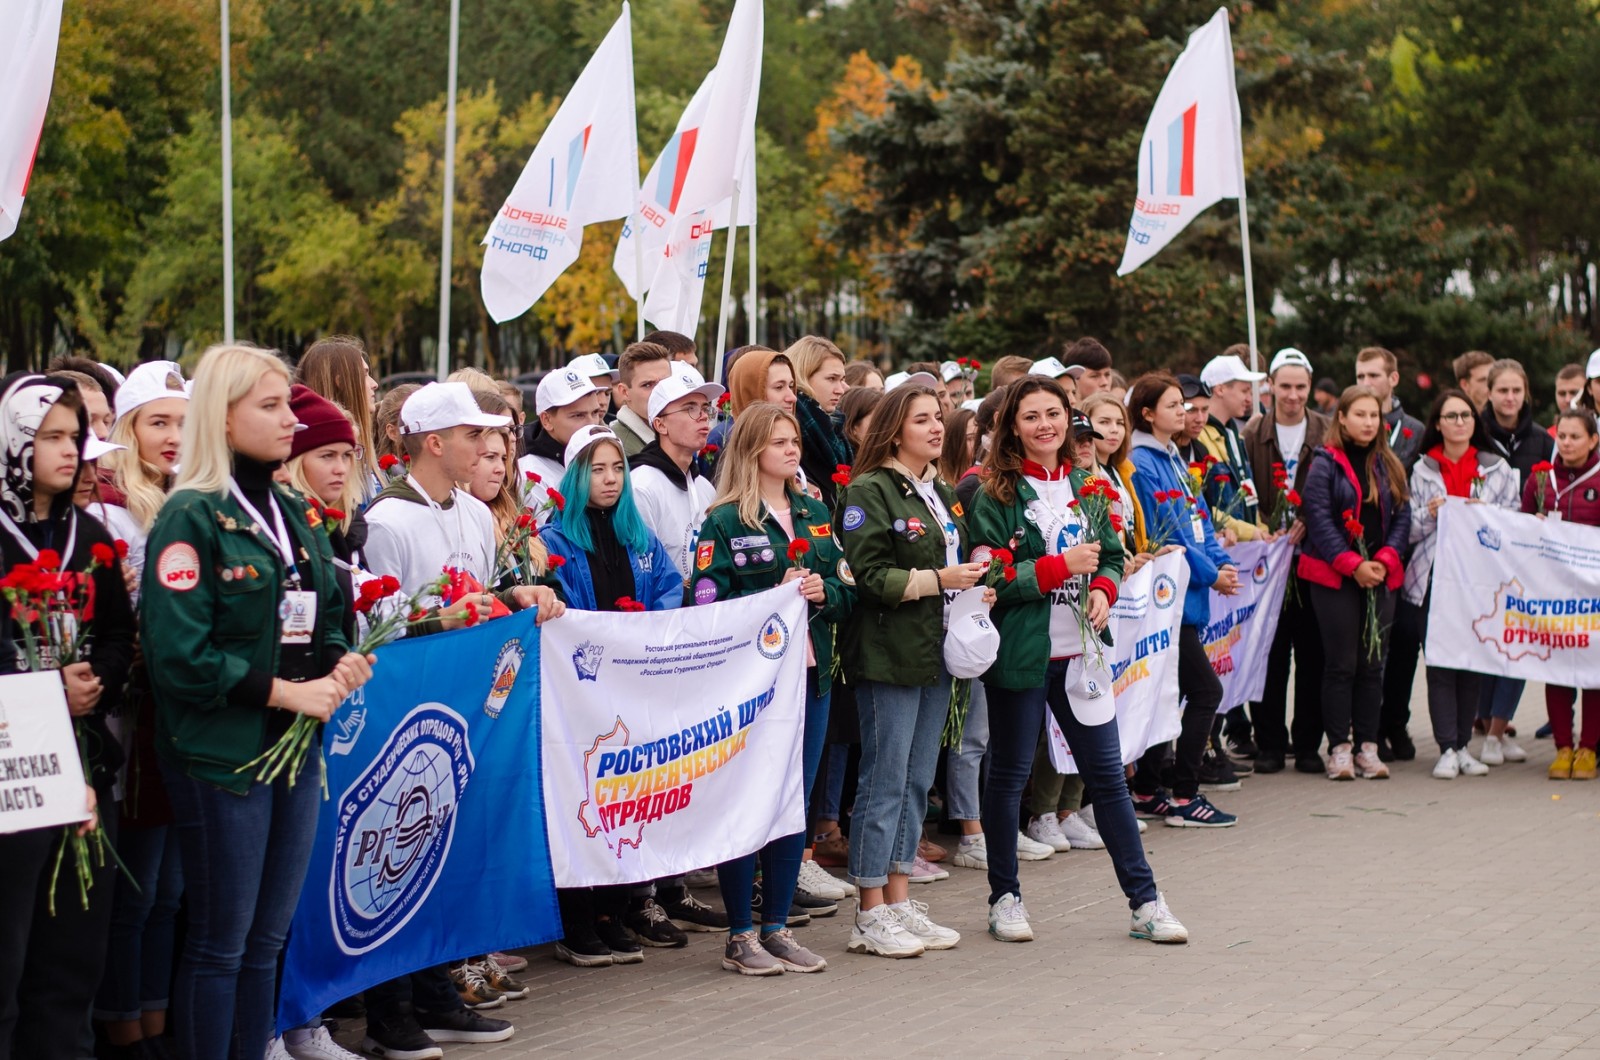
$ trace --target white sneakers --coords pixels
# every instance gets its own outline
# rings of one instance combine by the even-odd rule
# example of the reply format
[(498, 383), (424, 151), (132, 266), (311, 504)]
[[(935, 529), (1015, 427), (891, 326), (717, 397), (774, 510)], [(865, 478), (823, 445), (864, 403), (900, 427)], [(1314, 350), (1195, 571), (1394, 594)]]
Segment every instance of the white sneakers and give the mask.
[(1104, 849), (1106, 844), (1095, 828), (1084, 820), (1081, 813), (1072, 813), (1058, 820), (1058, 824), (1061, 832), (1069, 842), (1073, 849)]
[(908, 931), (890, 906), (885, 904), (857, 912), (847, 948), (848, 952), (879, 956), (896, 959), (918, 957), (927, 949), (922, 941)]
[(1186, 943), (1188, 939), (1187, 929), (1174, 917), (1160, 893), (1154, 901), (1145, 903), (1133, 912), (1129, 933), (1130, 937), (1161, 943)]
[(1456, 751), (1456, 756), (1460, 771), (1463, 775), (1474, 776), (1485, 775), (1489, 773), (1489, 766), (1473, 757), (1468, 749), (1462, 748)]
[(1036, 842), (1050, 847), (1053, 851), (1062, 852), (1069, 850), (1071, 845), (1069, 839), (1063, 832), (1054, 813), (1047, 813), (1034, 818), (1028, 824), (1025, 835)]
[(1432, 772), (1433, 778), (1448, 780), (1454, 779), (1461, 773), (1457, 753), (1454, 749), (1447, 749), (1440, 756)]
[(1025, 833), (1018, 831), (1018, 841), (1017, 856), (1020, 861), (1032, 861), (1043, 860), (1050, 857), (1056, 852), (1056, 848), (1047, 844), (1037, 841)]
[(960, 933), (935, 924), (927, 916), (928, 904), (917, 901), (908, 902), (884, 906), (898, 919), (904, 930), (920, 941), (926, 950), (942, 950), (954, 948), (960, 940)]
[(958, 867), (984, 870), (988, 868), (986, 841), (982, 832), (975, 835), (962, 837), (953, 858), (953, 864)]
[(1527, 760), (1527, 753), (1508, 736), (1486, 736), (1478, 758), (1484, 765), (1498, 766), (1508, 762), (1522, 762)]
[[(1098, 829), (1094, 805), (1089, 805), (1082, 808), (1077, 814), (1073, 815), (1098, 834)], [(1148, 829), (1147, 821), (1136, 817), (1136, 823), (1140, 834), (1146, 833)]]
[(990, 935), (1001, 942), (1022, 942), (1033, 941), (1034, 935), (1028, 922), (1025, 908), (1019, 896), (1007, 893), (990, 906), (988, 921)]
[[(292, 1029), (286, 1032), (282, 1042), (286, 1055), (294, 1060), (362, 1060), (358, 1055), (339, 1046), (332, 1038), (327, 1028), (320, 1025), (310, 1030)], [(268, 1057), (273, 1055), (269, 1049)]]
[(830, 874), (813, 860), (806, 860), (801, 863), (797, 884), (799, 890), (811, 896), (834, 901), (844, 900), (857, 894), (855, 886)]

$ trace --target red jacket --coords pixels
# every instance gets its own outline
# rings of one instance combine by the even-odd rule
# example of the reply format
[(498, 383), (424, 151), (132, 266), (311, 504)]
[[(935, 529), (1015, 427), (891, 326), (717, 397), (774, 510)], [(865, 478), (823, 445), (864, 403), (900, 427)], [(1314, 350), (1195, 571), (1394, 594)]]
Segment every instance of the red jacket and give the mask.
[[(1557, 458), (1551, 471), (1530, 475), (1523, 488), (1522, 512), (1535, 514), (1558, 511), (1564, 521), (1600, 527), (1600, 470), (1595, 470), (1600, 456), (1592, 452), (1585, 464), (1577, 469), (1568, 467)], [(1573, 488), (1574, 480), (1580, 480), (1579, 484)]]

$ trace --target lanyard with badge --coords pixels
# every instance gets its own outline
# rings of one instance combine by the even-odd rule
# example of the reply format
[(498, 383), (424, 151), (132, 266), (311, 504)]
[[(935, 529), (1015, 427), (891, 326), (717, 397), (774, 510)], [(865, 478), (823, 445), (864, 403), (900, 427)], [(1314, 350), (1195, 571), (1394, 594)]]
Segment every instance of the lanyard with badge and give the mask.
[[(453, 535), (446, 525), (443, 506), (436, 502), (412, 475), (407, 474), (405, 481), (423, 500), (433, 513), (435, 520), (441, 531), (449, 540), (450, 551), (448, 556), (458, 561), (464, 557), (466, 532), (464, 521), (463, 505), (458, 502), (452, 506), (455, 514), (455, 525)], [(482, 577), (486, 578), (492, 575), (493, 571), (486, 571)], [(473, 559), (479, 558), (474, 554)], [(477, 571), (472, 572), (476, 577)]]
[[(1196, 496), (1191, 487), (1187, 468), (1183, 465), (1175, 447), (1169, 449), (1169, 458), (1178, 472), (1178, 481), (1186, 498), (1196, 502)], [(1205, 540), (1203, 516), (1199, 504), (1195, 503), (1191, 507), (1190, 517), (1192, 538), (1195, 545), (1203, 545)]]
[(294, 542), (287, 529), (279, 502), (269, 489), (268, 498), (273, 517), (270, 524), (248, 499), (235, 481), (230, 478), (229, 485), (230, 494), (252, 520), (251, 532), (264, 535), (270, 540), (283, 561), (286, 573), (283, 599), (279, 606), (280, 630), (280, 643), (287, 645), (310, 645), (317, 614), (317, 592), (302, 589), (302, 581), (293, 552)]

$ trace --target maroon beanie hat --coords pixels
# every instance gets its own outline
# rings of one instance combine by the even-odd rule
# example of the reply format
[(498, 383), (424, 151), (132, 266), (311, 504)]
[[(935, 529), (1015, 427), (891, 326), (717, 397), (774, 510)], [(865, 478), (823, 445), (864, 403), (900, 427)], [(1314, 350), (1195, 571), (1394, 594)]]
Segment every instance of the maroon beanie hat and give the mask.
[(304, 429), (298, 430), (293, 437), (291, 459), (318, 448), (342, 442), (354, 446), (358, 445), (354, 430), (348, 418), (339, 408), (304, 385), (296, 384), (290, 390), (290, 407)]

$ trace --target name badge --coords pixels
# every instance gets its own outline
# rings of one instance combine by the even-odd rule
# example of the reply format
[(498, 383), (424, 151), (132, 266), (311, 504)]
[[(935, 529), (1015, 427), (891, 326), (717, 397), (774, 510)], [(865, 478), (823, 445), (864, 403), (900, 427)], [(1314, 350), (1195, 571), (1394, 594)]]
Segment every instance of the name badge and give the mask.
[(1200, 545), (1204, 545), (1204, 528), (1203, 517), (1197, 512), (1191, 516), (1191, 527), (1193, 539), (1195, 544)]
[(310, 645), (317, 615), (317, 593), (313, 591), (287, 590), (279, 609), (281, 624), (280, 643), (287, 645)]

